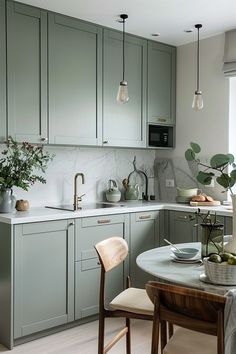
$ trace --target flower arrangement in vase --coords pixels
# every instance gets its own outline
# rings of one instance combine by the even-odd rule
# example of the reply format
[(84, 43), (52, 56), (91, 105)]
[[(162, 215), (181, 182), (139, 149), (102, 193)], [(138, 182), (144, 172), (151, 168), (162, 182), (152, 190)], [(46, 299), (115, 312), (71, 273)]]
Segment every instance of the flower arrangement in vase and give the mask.
[[(234, 161), (234, 156), (231, 154), (217, 154), (211, 157), (209, 165), (205, 163), (202, 163), (198, 157), (197, 159), (197, 154), (201, 152), (201, 147), (196, 143), (191, 142), (189, 147), (185, 152), (185, 157), (187, 161), (195, 163), (199, 167), (202, 169), (198, 171), (196, 178), (198, 182), (204, 185), (210, 185), (213, 177), (219, 185), (224, 188), (223, 192), (230, 192), (232, 201), (233, 213), (233, 231), (232, 238), (224, 247), (226, 251), (232, 252), (236, 252), (236, 194), (234, 194), (232, 189), (236, 182), (236, 171)], [(229, 173), (228, 170), (231, 165), (233, 169)]]
[(5, 144), (5, 148), (2, 152), (2, 157), (0, 157), (0, 212), (10, 212), (15, 208), (16, 200), (12, 193), (13, 186), (21, 188), (26, 191), (36, 182), (46, 183), (46, 179), (41, 175), (36, 174), (36, 170), (42, 173), (45, 173), (48, 163), (53, 159), (54, 155), (52, 155), (48, 152), (43, 150), (43, 146), (33, 146), (27, 142), (19, 143), (14, 140), (11, 137)]

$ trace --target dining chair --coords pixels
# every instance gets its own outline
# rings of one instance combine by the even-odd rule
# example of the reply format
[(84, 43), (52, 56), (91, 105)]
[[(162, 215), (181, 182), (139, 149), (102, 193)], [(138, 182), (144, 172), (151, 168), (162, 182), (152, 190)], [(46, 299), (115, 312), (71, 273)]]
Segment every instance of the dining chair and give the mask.
[[(224, 310), (226, 297), (199, 290), (151, 281), (146, 284), (146, 289), (147, 293), (154, 305), (154, 313), (152, 337), (152, 345), (151, 354), (157, 354), (159, 343), (159, 331), (161, 334), (161, 353), (166, 354), (174, 354), (178, 353), (185, 354), (224, 354)], [(166, 322), (169, 321), (174, 325), (180, 326), (174, 332), (174, 333), (167, 343), (166, 330)]]
[[(111, 237), (100, 242), (95, 245), (95, 248), (98, 254), (101, 265), (100, 294), (99, 295), (99, 323), (98, 346), (98, 354), (106, 353), (126, 334), (126, 353), (131, 354), (130, 327), (130, 318), (134, 319), (153, 320), (153, 313), (154, 307), (145, 290), (131, 287), (130, 278), (127, 278), (127, 288), (115, 297), (106, 308), (105, 301), (105, 274), (125, 260), (128, 254), (128, 246), (126, 241), (120, 237)], [(104, 348), (105, 319), (110, 317), (121, 317), (125, 319), (125, 326), (121, 329), (119, 333), (114, 336)]]

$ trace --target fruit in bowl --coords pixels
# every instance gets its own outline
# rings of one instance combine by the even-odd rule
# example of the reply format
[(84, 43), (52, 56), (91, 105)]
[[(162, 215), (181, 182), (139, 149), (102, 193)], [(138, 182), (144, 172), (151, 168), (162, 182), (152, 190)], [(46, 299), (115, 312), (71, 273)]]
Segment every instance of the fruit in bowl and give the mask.
[(204, 266), (206, 275), (212, 283), (218, 284), (221, 285), (236, 285), (236, 255), (231, 253), (225, 252), (218, 254), (212, 254), (208, 257), (203, 259)]

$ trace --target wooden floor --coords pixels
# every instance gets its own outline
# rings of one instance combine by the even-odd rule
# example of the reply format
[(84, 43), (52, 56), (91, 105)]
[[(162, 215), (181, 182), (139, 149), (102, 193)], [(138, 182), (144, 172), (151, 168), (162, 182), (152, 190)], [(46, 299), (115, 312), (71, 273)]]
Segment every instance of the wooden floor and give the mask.
[[(6, 348), (0, 345), (0, 353), (17, 354), (97, 354), (97, 335), (98, 321), (96, 321), (91, 323), (83, 325), (58, 333), (14, 347), (12, 351), (7, 350)], [(132, 320), (132, 354), (149, 354), (151, 345), (151, 321)], [(110, 338), (117, 328), (121, 327), (123, 321), (119, 319), (106, 319), (106, 339)], [(123, 338), (108, 354), (121, 354), (125, 353), (125, 339)]]

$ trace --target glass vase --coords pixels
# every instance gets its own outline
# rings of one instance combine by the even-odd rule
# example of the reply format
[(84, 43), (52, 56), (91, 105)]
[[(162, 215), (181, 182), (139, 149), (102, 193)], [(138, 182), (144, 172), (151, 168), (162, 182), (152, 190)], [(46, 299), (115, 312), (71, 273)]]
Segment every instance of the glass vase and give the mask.
[(201, 258), (208, 257), (210, 254), (215, 253), (219, 254), (219, 253), (223, 252), (224, 248), (224, 226), (225, 225), (221, 224), (202, 223), (201, 226)]

